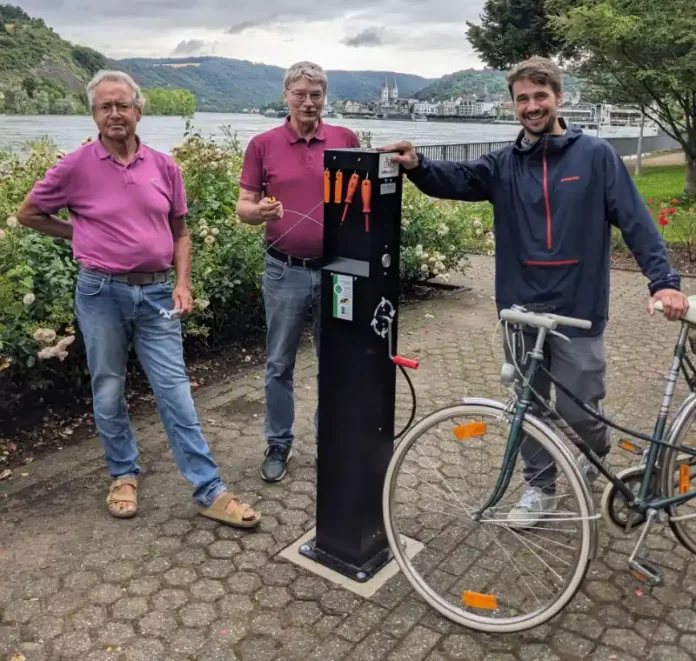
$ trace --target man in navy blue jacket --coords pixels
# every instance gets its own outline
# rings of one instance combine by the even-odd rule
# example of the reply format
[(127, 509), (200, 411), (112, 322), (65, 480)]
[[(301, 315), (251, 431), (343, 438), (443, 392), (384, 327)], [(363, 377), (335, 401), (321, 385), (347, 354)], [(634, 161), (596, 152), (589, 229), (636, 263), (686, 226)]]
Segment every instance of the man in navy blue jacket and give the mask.
[[(572, 338), (570, 343), (552, 335), (547, 341), (544, 354), (551, 373), (595, 409), (604, 397), (606, 368), (603, 334), (608, 319), (611, 225), (618, 227), (649, 283), (648, 311), (653, 315), (655, 302), (661, 301), (668, 320), (681, 319), (688, 309), (688, 299), (680, 290), (680, 276), (671, 268), (665, 245), (621, 158), (607, 141), (585, 134), (557, 116), (562, 97), (561, 70), (550, 60), (535, 56), (514, 68), (506, 78), (522, 129), (514, 145), (469, 162), (434, 161), (424, 157), (407, 141), (381, 149), (400, 153), (393, 159), (403, 166), (409, 179), (424, 193), (433, 197), (467, 201), (490, 201), (493, 205), (496, 242), (496, 302), (499, 310), (518, 304), (592, 321), (591, 331), (564, 329), (564, 333)], [(508, 517), (512, 524), (528, 527), (556, 507), (555, 484), (556, 468), (549, 455), (528, 438), (523, 445), (524, 474), (528, 487)], [(556, 408), (583, 440), (602, 458), (610, 451), (608, 428), (584, 412), (557, 390)], [(598, 470), (581, 455), (580, 466), (590, 481), (597, 477)], [(546, 398), (550, 396), (551, 382), (538, 378), (534, 388)]]

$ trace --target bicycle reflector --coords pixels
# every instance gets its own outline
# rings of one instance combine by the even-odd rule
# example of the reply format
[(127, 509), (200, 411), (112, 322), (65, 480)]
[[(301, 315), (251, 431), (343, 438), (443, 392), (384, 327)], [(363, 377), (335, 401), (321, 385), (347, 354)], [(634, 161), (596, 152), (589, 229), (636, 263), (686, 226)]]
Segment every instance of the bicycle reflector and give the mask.
[(497, 600), (494, 595), (490, 595), (472, 592), (463, 592), (462, 597), (462, 602), (466, 607), (487, 610), (497, 610)]
[(681, 494), (688, 493), (690, 488), (690, 467), (686, 464), (681, 464), (679, 471), (679, 493)]
[(486, 424), (483, 422), (472, 422), (457, 426), (453, 430), (453, 434), (457, 440), (464, 440), (468, 438), (480, 436), (484, 435), (486, 432)]

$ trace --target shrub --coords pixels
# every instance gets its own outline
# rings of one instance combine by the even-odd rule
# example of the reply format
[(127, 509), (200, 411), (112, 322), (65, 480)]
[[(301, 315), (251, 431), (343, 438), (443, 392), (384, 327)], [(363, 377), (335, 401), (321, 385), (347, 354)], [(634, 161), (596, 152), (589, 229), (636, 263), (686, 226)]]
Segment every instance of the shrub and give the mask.
[[(61, 155), (48, 140), (30, 143), (25, 154), (0, 153), (0, 400), (5, 407), (28, 392), (52, 388), (70, 396), (89, 385), (82, 345), (73, 312), (73, 291), (77, 270), (68, 241), (46, 237), (18, 226), (13, 214), (31, 187)], [(262, 228), (240, 223), (235, 212), (243, 150), (228, 129), (221, 140), (205, 137), (187, 124), (184, 140), (171, 151), (182, 169), (189, 206), (188, 224), (193, 243), (192, 274), (194, 314), (183, 322), (188, 345), (220, 346), (231, 339), (258, 342), (263, 336), (263, 310), (261, 294), (264, 246)], [(492, 251), (494, 241), (486, 235), (492, 224), (490, 205), (433, 200), (419, 193), (411, 183), (404, 182), (401, 273), (405, 285), (466, 268), (468, 252)]]

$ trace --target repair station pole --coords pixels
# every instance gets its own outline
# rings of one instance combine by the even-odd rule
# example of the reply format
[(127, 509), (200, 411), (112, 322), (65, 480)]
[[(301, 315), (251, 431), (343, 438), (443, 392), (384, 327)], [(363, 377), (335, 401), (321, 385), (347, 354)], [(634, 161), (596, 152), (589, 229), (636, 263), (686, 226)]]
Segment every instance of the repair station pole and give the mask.
[[(299, 549), (302, 554), (359, 582), (365, 582), (391, 558), (383, 523), (382, 488), (393, 451), (396, 369), (395, 360), (398, 325), (399, 268), (402, 182), (399, 166), (391, 162), (391, 154), (362, 149), (326, 150), (325, 155), (324, 202), (324, 253), (326, 262), (322, 274), (322, 302), (320, 344), (316, 537)], [(391, 335), (395, 346), (388, 346)]]

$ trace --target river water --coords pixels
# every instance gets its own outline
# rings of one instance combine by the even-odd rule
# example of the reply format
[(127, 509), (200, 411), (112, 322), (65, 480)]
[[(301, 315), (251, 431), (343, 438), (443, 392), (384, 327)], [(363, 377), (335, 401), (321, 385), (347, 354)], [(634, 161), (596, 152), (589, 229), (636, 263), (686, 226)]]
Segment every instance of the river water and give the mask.
[[(373, 147), (401, 139), (407, 139), (419, 145), (497, 141), (514, 139), (519, 131), (518, 125), (476, 124), (457, 122), (424, 122), (333, 118), (325, 121), (348, 127), (356, 131), (371, 131)], [(60, 116), (0, 115), (0, 149), (21, 148), (27, 141), (45, 136), (50, 137), (60, 149), (67, 151), (74, 149), (88, 136), (96, 137), (96, 126), (90, 116)], [(254, 136), (282, 123), (283, 119), (244, 114), (198, 113), (194, 117), (194, 127), (201, 130), (204, 135), (222, 135), (221, 127), (228, 125), (237, 136), (243, 147)], [(161, 151), (169, 152), (172, 146), (182, 141), (185, 128), (183, 119), (177, 117), (145, 116), (140, 123), (138, 132), (143, 141), (150, 146)]]

